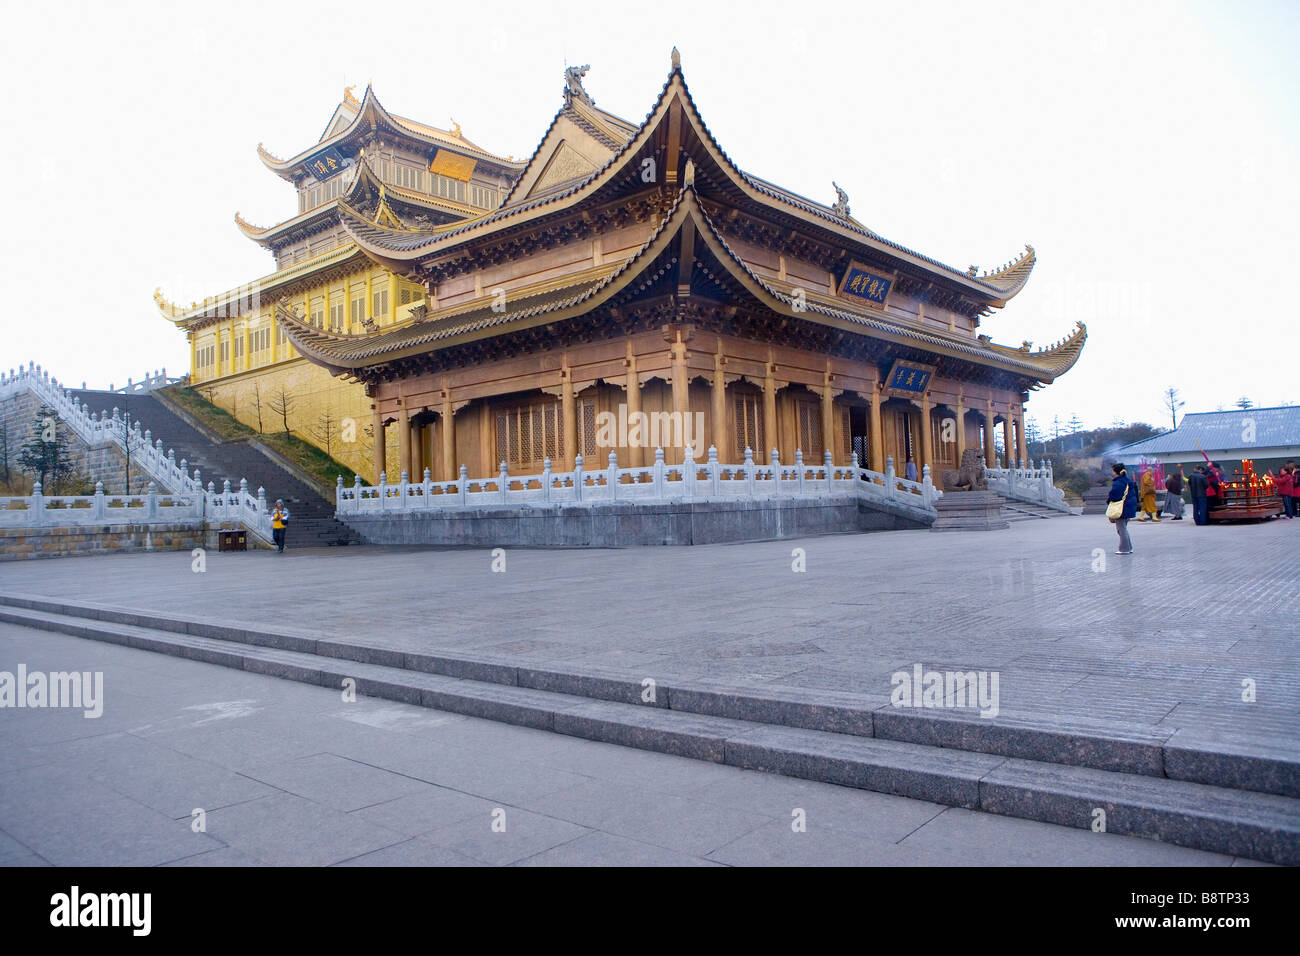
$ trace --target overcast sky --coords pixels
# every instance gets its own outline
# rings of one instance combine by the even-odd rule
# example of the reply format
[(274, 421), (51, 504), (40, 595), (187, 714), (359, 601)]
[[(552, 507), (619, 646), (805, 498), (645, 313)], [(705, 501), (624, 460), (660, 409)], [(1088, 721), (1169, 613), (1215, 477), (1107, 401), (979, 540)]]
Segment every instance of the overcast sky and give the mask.
[(1027, 288), (981, 329), (1001, 343), (1047, 345), (1086, 321), (1090, 337), (1081, 362), (1057, 383), (1032, 395), (1028, 411), (1043, 427), (1076, 414), (1090, 427), (1118, 419), (1168, 424), (1160, 393), (1170, 384), (1183, 390), (1187, 411), (1213, 410), (1246, 395), (1259, 406), (1300, 401), (1296, 364), (1300, 319), (1287, 289), (1300, 249), (1300, 56), (1300, 4), (1292, 2), (1178, 3), (724, 3), (599, 5), (549, 2), (451, 4), (263, 3), (6, 3), (0, 72), (10, 99), (2, 123), (8, 219), (2, 242), (8, 313), (0, 355), (3, 368), (34, 359), (65, 381), (102, 387), (165, 365), (172, 374), (188, 369), (185, 338), (154, 310), (152, 291), (184, 304), (273, 271), (271, 256), (235, 230), (233, 213), (267, 226), (296, 212), (293, 188), (262, 167), (255, 146), (287, 158), (317, 141), (346, 85), (371, 83), (389, 110), (445, 128), (454, 116), (469, 139), (501, 155), (529, 156), (561, 102), (564, 64), (591, 64), (585, 85), (599, 106), (639, 123), (657, 96), (676, 44), (696, 103), (719, 142), (743, 169), (821, 201), (833, 202), (832, 178), (848, 191), (853, 215), (878, 233), (958, 268), (998, 266), (1032, 243), (1040, 259)]

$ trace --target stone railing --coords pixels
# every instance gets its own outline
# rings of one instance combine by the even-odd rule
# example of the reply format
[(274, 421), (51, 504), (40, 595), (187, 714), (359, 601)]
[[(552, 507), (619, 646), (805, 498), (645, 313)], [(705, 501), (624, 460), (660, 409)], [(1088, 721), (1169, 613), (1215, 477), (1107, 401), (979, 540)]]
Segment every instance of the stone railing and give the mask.
[(118, 408), (113, 408), (111, 417), (106, 409), (102, 416), (89, 411), (88, 407), (36, 364), (30, 362), (28, 367), (0, 375), (0, 401), (23, 389), (29, 391), (53, 410), (87, 447), (96, 448), (112, 443), (125, 453), (129, 444), (131, 461), (162, 487), (174, 493), (203, 492), (197, 470), (192, 478), (188, 473), (186, 460), (176, 463), (172, 450), (164, 450), (161, 440), (154, 440), (150, 431), (136, 421), (128, 427)]
[(1005, 498), (1033, 503), (1064, 512), (1070, 511), (1063, 491), (1054, 485), (1051, 461), (1043, 459), (1036, 468), (1032, 461), (1020, 463), (1019, 467), (1003, 468), (985, 468), (985, 475), (989, 489)]
[(241, 480), (239, 490), (233, 490), (228, 479), (220, 492), (210, 482), (206, 491), (177, 494), (158, 493), (155, 483), (150, 482), (147, 491), (141, 494), (106, 495), (100, 481), (93, 495), (69, 496), (45, 496), (39, 482), (35, 484), (32, 496), (0, 497), (0, 528), (43, 528), (118, 525), (188, 525), (198, 528), (205, 524), (239, 524), (269, 544), (272, 540), (271, 521), (264, 490), (260, 487), (255, 496), (248, 491), (246, 480)]
[(363, 486), (358, 475), (350, 488), (339, 477), (336, 490), (337, 517), (394, 515), (415, 511), (502, 506), (590, 505), (613, 502), (645, 503), (794, 497), (856, 496), (923, 522), (935, 518), (934, 501), (943, 493), (932, 485), (929, 466), (925, 466), (923, 481), (913, 482), (897, 477), (891, 457), (883, 474), (859, 467), (855, 453), (850, 466), (833, 465), (829, 452), (822, 463), (808, 464), (797, 451), (794, 464), (783, 465), (774, 449), (770, 464), (756, 464), (749, 448), (742, 464), (721, 464), (712, 446), (705, 462), (695, 462), (689, 445), (682, 465), (666, 465), (663, 450), (657, 448), (652, 466), (619, 468), (615, 452), (610, 452), (606, 468), (587, 470), (581, 455), (577, 457), (574, 471), (552, 472), (548, 458), (540, 475), (510, 475), (503, 461), (497, 476), (470, 479), (463, 464), (457, 480), (435, 482), (426, 468), (422, 481), (410, 482), (404, 471), (398, 484), (389, 484), (383, 473), (377, 486)]
[(147, 393), (157, 389), (184, 381), (183, 377), (168, 377), (164, 368), (151, 374), (146, 373), (145, 377), (138, 381), (128, 378), (127, 386), (116, 388), (110, 383), (108, 391), (122, 394)]

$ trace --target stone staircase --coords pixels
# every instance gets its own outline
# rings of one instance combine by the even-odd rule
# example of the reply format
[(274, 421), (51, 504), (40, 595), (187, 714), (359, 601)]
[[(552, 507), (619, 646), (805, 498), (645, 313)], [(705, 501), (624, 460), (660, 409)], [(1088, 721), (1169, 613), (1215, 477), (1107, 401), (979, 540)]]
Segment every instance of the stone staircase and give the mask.
[(1077, 517), (1073, 512), (1067, 513), (1041, 505), (1019, 500), (1003, 498), (1002, 511), (1003, 518), (1009, 522), (1067, 517)]
[(1124, 834), (1284, 865), (1300, 865), (1300, 762), (1288, 742), (1251, 740), (1147, 726), (1089, 722), (1053, 714), (1004, 711), (989, 720), (968, 709), (894, 708), (887, 699), (792, 688), (732, 688), (704, 682), (665, 681), (650, 695), (638, 675), (586, 669), (527, 666), (511, 659), (414, 653), (301, 629), (254, 630), (201, 618), (187, 618), (84, 603), (0, 593), (0, 621), (133, 647), (335, 689), (352, 679), (356, 693), (604, 742), (1061, 825)]
[(247, 479), (250, 492), (264, 487), (268, 505), (281, 497), (292, 514), (286, 544), (291, 548), (360, 544), (360, 535), (334, 518), (335, 505), (300, 478), (276, 463), (245, 441), (221, 442), (212, 440), (172, 411), (161, 399), (149, 394), (124, 395), (110, 392), (73, 390), (72, 394), (96, 412), (118, 407), (129, 411), (131, 417), (151, 432), (151, 440), (162, 440), (164, 449), (174, 449), (176, 461), (186, 460), (190, 474), (198, 467), (205, 485), (212, 481), (219, 490), (226, 478), (236, 488), (241, 478)]

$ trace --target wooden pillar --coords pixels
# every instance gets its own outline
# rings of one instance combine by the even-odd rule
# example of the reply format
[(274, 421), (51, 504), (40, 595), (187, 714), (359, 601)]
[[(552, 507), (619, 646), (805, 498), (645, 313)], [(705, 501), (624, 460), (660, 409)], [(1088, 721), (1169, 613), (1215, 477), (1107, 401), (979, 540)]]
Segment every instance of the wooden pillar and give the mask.
[(1012, 419), (1009, 410), (1003, 421), (1004, 454), (1004, 458), (1006, 462), (1006, 467), (1010, 468), (1014, 467), (1013, 450), (1013, 440)]
[(823, 446), (823, 454), (817, 461), (824, 461), (824, 450), (830, 450), (833, 456), (836, 445), (834, 439), (834, 407), (830, 372), (826, 371), (824, 378), (824, 382), (822, 390), (821, 415)]
[(728, 440), (728, 427), (724, 370), (725, 360), (721, 348), (715, 356), (715, 367), (712, 388), (713, 425), (711, 439), (712, 444), (716, 447), (719, 462), (729, 463), (732, 459), (731, 444)]
[(933, 465), (932, 448), (932, 436), (931, 405), (928, 393), (922, 393), (922, 420), (920, 449), (921, 455), (921, 461), (917, 463), (918, 480), (920, 480), (925, 465)]
[(1017, 453), (1019, 461), (1027, 465), (1028, 461), (1027, 448), (1025, 442), (1023, 413), (1023, 409), (1017, 416), (1015, 420), (1015, 432)]
[(771, 452), (775, 448), (779, 448), (776, 411), (776, 385), (773, 364), (768, 361), (764, 383), (764, 433), (763, 438), (764, 446), (761, 450), (755, 448), (755, 460), (759, 463), (770, 463)]
[(399, 475), (391, 476), (395, 482), (400, 479), (400, 471), (404, 470), (408, 472), (409, 478), (410, 466), (410, 438), (411, 428), (409, 411), (404, 398), (402, 401), (397, 424), (398, 428), (399, 450), (398, 454), (399, 470)]
[[(565, 359), (561, 372), (561, 394), (563, 465), (557, 469), (555, 462), (552, 466), (554, 470), (572, 471), (575, 466), (575, 459), (578, 452), (578, 440), (576, 424), (576, 405), (572, 384), (571, 371)], [(590, 468), (591, 464), (584, 461), (584, 468)]]
[(411, 481), (421, 481), (423, 476), (422, 443), (423, 426), (412, 420), (410, 424), (410, 433), (408, 445), (410, 452), (410, 459), (408, 470)]
[(869, 445), (870, 449), (870, 461), (865, 466), (871, 470), (883, 473), (885, 468), (881, 406), (881, 395), (878, 383), (872, 386), (871, 392)]
[(455, 458), (454, 414), (449, 389), (444, 389), (443, 393), (442, 412), (442, 481), (448, 481), (455, 480), (457, 473)]
[[(674, 420), (679, 422), (684, 434), (689, 413), (689, 385), (686, 364), (686, 346), (678, 328), (675, 340), (671, 346), (672, 385), (671, 383)], [(665, 448), (667, 462), (674, 463), (684, 460), (684, 449), (675, 453), (676, 457), (671, 457)], [(700, 449), (693, 448), (692, 453), (695, 460), (701, 458)]]
[(984, 427), (984, 442), (985, 464), (988, 469), (996, 467), (994, 435), (994, 410), (991, 398), (986, 404), (986, 411)]
[(965, 417), (964, 398), (960, 398), (955, 406), (956, 418), (956, 443), (954, 468), (960, 468), (965, 446), (964, 430), (965, 426)]
[[(628, 413), (629, 433), (633, 431), (631, 423), (638, 419), (641, 411), (640, 384), (637, 369), (636, 357), (629, 342), (626, 362), (627, 366), (626, 401)], [(644, 444), (649, 439), (645, 428), (638, 428), (636, 436), (638, 440), (635, 444), (629, 440), (629, 459), (627, 467), (645, 467), (645, 455)]]
[(373, 480), (377, 485), (381, 473), (386, 469), (386, 438), (383, 417), (377, 401), (372, 407), (373, 411), (373, 461), (374, 473)]

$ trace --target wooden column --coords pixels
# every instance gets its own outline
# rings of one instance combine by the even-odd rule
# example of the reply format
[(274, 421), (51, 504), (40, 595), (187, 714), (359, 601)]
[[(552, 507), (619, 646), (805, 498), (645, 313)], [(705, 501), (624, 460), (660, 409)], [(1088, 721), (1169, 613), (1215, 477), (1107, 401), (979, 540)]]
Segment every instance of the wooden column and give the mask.
[(372, 406), (373, 412), (373, 458), (374, 472), (373, 481), (379, 483), (380, 473), (386, 469), (386, 438), (383, 417), (377, 402)]
[(817, 461), (824, 461), (824, 451), (829, 449), (834, 457), (835, 442), (834, 437), (834, 408), (830, 372), (826, 371), (822, 391), (821, 414), (823, 445), (823, 455)]
[(1013, 439), (1012, 420), (1009, 410), (1003, 421), (1004, 454), (1004, 458), (1006, 462), (1006, 467), (1010, 468), (1014, 467), (1013, 450)]
[[(556, 470), (572, 471), (575, 466), (575, 459), (578, 452), (578, 440), (576, 424), (576, 406), (570, 369), (566, 360), (561, 370), (562, 440), (563, 454), (561, 467), (557, 467), (558, 463), (553, 463), (552, 468)], [(591, 468), (591, 463), (584, 461), (584, 468)]]
[(764, 433), (763, 437), (764, 445), (762, 449), (755, 449), (755, 461), (761, 464), (770, 462), (772, 449), (779, 448), (778, 441), (776, 406), (776, 386), (773, 364), (769, 360), (764, 381)]
[(960, 398), (955, 406), (956, 418), (956, 437), (955, 460), (954, 468), (960, 468), (965, 446), (964, 430), (965, 426), (965, 417), (964, 398)]
[[(689, 386), (686, 365), (686, 346), (678, 329), (675, 340), (671, 345), (672, 391), (673, 413), (684, 432), (689, 414)], [(665, 448), (666, 460), (672, 463), (684, 460), (684, 449), (676, 452), (677, 458), (670, 457), (669, 451)], [(701, 458), (700, 449), (693, 448), (692, 453), (695, 460)]]
[(390, 477), (396, 482), (400, 479), (400, 471), (405, 470), (410, 478), (410, 438), (411, 428), (408, 408), (403, 398), (399, 411), (398, 424), (399, 453), (398, 451), (399, 475)]
[(442, 410), (442, 457), (441, 468), (443, 481), (455, 480), (457, 473), (455, 458), (454, 414), (449, 390), (445, 389), (443, 393)]
[(871, 392), (869, 445), (870, 445), (870, 461), (865, 467), (883, 474), (885, 467), (881, 405), (881, 395), (878, 384), (872, 386)]
[[(631, 423), (637, 419), (641, 411), (640, 386), (636, 358), (629, 343), (626, 362), (627, 366), (626, 401), (628, 413), (629, 433), (633, 431)], [(629, 448), (629, 459), (626, 467), (645, 467), (645, 452), (644, 445), (648, 438), (645, 427), (637, 430), (638, 443)]]
[(408, 445), (410, 452), (410, 459), (408, 470), (411, 482), (421, 481), (423, 476), (422, 441), (423, 426), (413, 421), (410, 426), (410, 433)]
[(1027, 447), (1025, 443), (1023, 411), (1015, 418), (1015, 434), (1017, 446), (1017, 453), (1019, 461), (1027, 465), (1028, 463)]
[(988, 400), (986, 404), (986, 413), (984, 426), (985, 464), (988, 468), (996, 467), (994, 435), (994, 412), (992, 400)]
[(922, 406), (921, 441), (920, 445), (921, 461), (917, 463), (918, 480), (922, 479), (924, 466), (933, 463), (932, 450), (932, 436), (931, 407), (928, 393), (922, 393)]
[(716, 447), (719, 462), (729, 463), (732, 459), (731, 444), (728, 440), (728, 427), (724, 372), (725, 360), (721, 349), (715, 356), (715, 367), (712, 388), (713, 425), (711, 439), (712, 444)]

